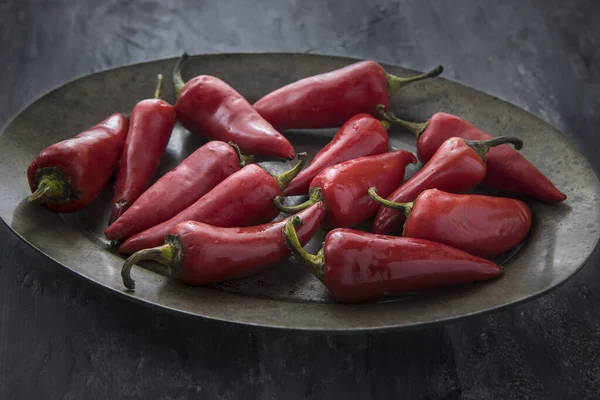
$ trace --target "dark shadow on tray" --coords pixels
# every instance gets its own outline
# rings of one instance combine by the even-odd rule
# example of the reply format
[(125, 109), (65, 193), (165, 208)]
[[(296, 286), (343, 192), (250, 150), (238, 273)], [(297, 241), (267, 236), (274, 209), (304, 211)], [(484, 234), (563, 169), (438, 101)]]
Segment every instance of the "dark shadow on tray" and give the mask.
[(177, 124), (180, 130), (182, 137), (181, 143), (183, 152), (186, 156), (181, 159), (182, 160), (190, 154), (211, 140), (207, 138), (198, 134), (191, 133), (180, 125)]
[(47, 231), (52, 230), (56, 227), (64, 224), (59, 214), (52, 212), (44, 207), (29, 204), (25, 197), (18, 204), (13, 213), (10, 223), (11, 227), (27, 240), (31, 243), (36, 242), (36, 238), (45, 235)]

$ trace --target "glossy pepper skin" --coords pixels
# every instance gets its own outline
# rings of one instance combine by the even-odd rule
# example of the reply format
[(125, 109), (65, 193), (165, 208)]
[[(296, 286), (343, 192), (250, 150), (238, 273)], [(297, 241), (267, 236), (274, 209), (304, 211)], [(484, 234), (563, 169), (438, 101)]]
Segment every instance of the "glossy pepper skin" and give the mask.
[(296, 154), (290, 142), (259, 114), (245, 98), (229, 85), (220, 79), (213, 76), (203, 75), (194, 78), (184, 84), (180, 71), (181, 65), (188, 57), (184, 54), (177, 63), (173, 75), (177, 96), (175, 107), (178, 119), (185, 128), (194, 133), (205, 136), (211, 139), (236, 143), (243, 152), (250, 154), (287, 159), (293, 159)]
[(300, 153), (298, 163), (290, 170), (278, 176), (273, 176), (256, 164), (248, 165), (228, 177), (216, 186), (205, 195), (173, 217), (153, 227), (134, 235), (125, 241), (117, 250), (122, 253), (129, 254), (145, 249), (161, 245), (169, 231), (180, 222), (191, 221), (201, 222), (211, 225), (225, 227), (239, 227), (250, 226), (265, 223), (274, 219), (279, 213), (273, 202), (274, 198), (281, 195), (283, 189), (300, 170), (306, 157), (306, 153)]
[(219, 141), (212, 141), (205, 144), (191, 154), (176, 167), (160, 178), (137, 199), (126, 212), (105, 230), (106, 237), (110, 240), (122, 240), (166, 221), (191, 205), (229, 176), (238, 171), (247, 163), (251, 163), (252, 159), (247, 156), (243, 156), (235, 146)]
[(295, 215), (286, 224), (284, 230), (288, 245), (297, 260), (301, 260), (309, 269), (327, 288), (334, 301), (345, 303), (356, 303), (376, 300), (388, 295), (421, 291), (488, 280), (499, 276), (503, 271), (494, 263), (443, 244), (421, 239), (380, 235), (343, 228), (331, 230), (326, 236), (323, 248), (315, 255), (305, 252), (296, 237), (295, 225), (300, 227), (303, 221)]
[(382, 122), (367, 114), (362, 113), (354, 116), (344, 123), (331, 141), (313, 157), (311, 162), (290, 184), (284, 191), (284, 195), (289, 196), (306, 194), (314, 177), (325, 168), (342, 162), (360, 157), (384, 153), (388, 151), (389, 139), (386, 128), (388, 123)]
[(425, 74), (407, 78), (400, 78), (386, 73), (381, 65), (372, 61), (361, 61), (330, 72), (301, 79), (278, 89), (259, 99), (253, 106), (261, 116), (271, 123), (277, 130), (303, 129), (337, 128), (353, 116), (360, 113), (366, 113), (376, 116), (376, 106), (381, 103), (387, 108), (390, 103), (390, 96), (396, 93), (401, 86), (419, 80), (425, 79), (439, 75), (444, 69), (440, 66)]
[(113, 201), (109, 225), (116, 221), (138, 198), (148, 187), (159, 166), (162, 157), (165, 152), (176, 121), (175, 107), (160, 99), (162, 80), (162, 75), (159, 75), (157, 90), (153, 99), (145, 99), (136, 104), (131, 113), (129, 130), (116, 175)]
[[(487, 156), (487, 173), (482, 185), (503, 191), (530, 196), (544, 202), (552, 203), (565, 201), (567, 196), (558, 189), (548, 178), (523, 156), (508, 146), (499, 146), (490, 150)], [(418, 123), (403, 121), (388, 113), (389, 120), (401, 124), (417, 136), (417, 154), (420, 161), (425, 162), (431, 158), (444, 141), (451, 137), (460, 137), (471, 140), (489, 140), (493, 137), (462, 118), (448, 113), (439, 112), (435, 114), (425, 123)]]
[(479, 257), (493, 257), (509, 251), (525, 238), (530, 230), (532, 217), (529, 207), (522, 201), (513, 199), (471, 194), (454, 194), (435, 189), (431, 189), (421, 193), (414, 202), (406, 203), (394, 203), (385, 201), (378, 196), (374, 190), (370, 190), (371, 197), (382, 204), (403, 212), (407, 215), (403, 230), (402, 236), (423, 239), (445, 244)]
[(59, 213), (69, 213), (78, 211), (84, 208), (94, 201), (107, 184), (116, 167), (123, 149), (128, 129), (128, 118), (122, 114), (113, 114), (98, 124), (72, 138), (54, 144), (41, 151), (28, 167), (27, 177), (32, 193), (28, 201), (33, 204), (43, 204), (49, 209)]
[[(282, 230), (288, 218), (257, 226), (225, 228), (192, 221), (183, 222), (176, 225), (170, 230), (162, 246), (137, 252), (125, 262), (122, 272), (124, 285), (133, 291), (135, 284), (130, 275), (131, 267), (137, 262), (144, 259), (151, 259), (167, 265), (171, 276), (186, 284), (195, 286), (221, 282), (227, 280), (240, 278), (255, 274), (288, 258), (291, 254)], [(298, 231), (299, 240), (302, 245), (306, 244), (316, 232), (325, 215), (325, 205), (319, 202), (298, 214), (306, 222)]]
[(281, 211), (292, 214), (297, 212), (317, 201), (324, 201), (328, 210), (325, 223), (326, 228), (347, 227), (354, 227), (374, 214), (380, 206), (369, 197), (368, 189), (375, 186), (379, 192), (389, 194), (402, 183), (407, 165), (416, 163), (416, 158), (412, 153), (402, 150), (358, 158), (340, 163), (325, 169), (316, 176), (311, 183), (309, 191), (310, 199), (305, 203), (295, 206), (286, 206), (282, 205), (280, 196), (275, 199), (275, 204)]
[[(410, 179), (389, 195), (379, 194), (387, 200), (398, 203), (414, 201), (420, 193), (426, 190), (435, 188), (452, 193), (460, 193), (471, 189), (481, 183), (487, 173), (486, 159), (491, 147), (488, 143), (492, 143), (493, 146), (510, 141), (518, 148), (522, 148), (522, 143), (518, 138), (498, 137), (493, 141), (471, 142), (461, 138), (454, 137), (445, 141), (431, 159)], [(372, 227), (373, 232), (379, 234), (388, 234), (401, 227), (405, 219), (404, 213), (382, 206), (377, 211)]]

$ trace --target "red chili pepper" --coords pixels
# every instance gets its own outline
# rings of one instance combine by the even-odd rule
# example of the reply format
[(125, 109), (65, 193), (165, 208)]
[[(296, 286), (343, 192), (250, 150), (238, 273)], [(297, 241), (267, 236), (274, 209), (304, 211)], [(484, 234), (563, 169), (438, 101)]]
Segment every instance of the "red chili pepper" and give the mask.
[(305, 78), (277, 89), (258, 100), (253, 106), (262, 116), (276, 128), (280, 130), (295, 129), (314, 129), (339, 127), (346, 121), (353, 116), (360, 113), (367, 113), (377, 117), (376, 107), (379, 103), (389, 108), (390, 98), (397, 92), (400, 87), (412, 82), (438, 76), (443, 70), (441, 65), (427, 73), (407, 78), (402, 78), (387, 74), (381, 65), (372, 61), (361, 61), (330, 72)]
[[(482, 185), (500, 190), (529, 196), (545, 202), (562, 202), (568, 197), (556, 188), (550, 180), (522, 155), (507, 146), (500, 146), (491, 150), (487, 156), (487, 173)], [(443, 142), (451, 137), (460, 137), (471, 140), (489, 140), (493, 137), (458, 116), (440, 112), (433, 115), (427, 122), (419, 123), (404, 121), (385, 111), (381, 108), (379, 113), (391, 122), (398, 123), (417, 136), (417, 154), (420, 161), (425, 162), (430, 159)]]
[(355, 303), (378, 299), (389, 294), (396, 294), (419, 291), (487, 280), (497, 277), (503, 272), (496, 264), (488, 260), (480, 258), (446, 245), (422, 239), (380, 235), (343, 228), (331, 230), (327, 235), (323, 247), (316, 255), (307, 253), (297, 239), (295, 226), (300, 226), (303, 222), (299, 216), (293, 216), (285, 223), (284, 232), (289, 247), (296, 259), (304, 263), (315, 276), (324, 284), (335, 301), (346, 303)]
[(137, 103), (131, 112), (129, 132), (127, 136), (124, 149), (122, 153), (116, 177), (112, 209), (109, 225), (116, 221), (136, 200), (147, 188), (157, 170), (170, 138), (176, 121), (176, 116), (174, 107), (160, 98), (163, 76), (159, 73), (157, 87), (153, 99), (146, 99)]
[(370, 188), (369, 193), (373, 199), (384, 206), (405, 213), (406, 219), (401, 236), (425, 239), (445, 244), (480, 257), (491, 257), (499, 255), (512, 249), (525, 238), (531, 227), (531, 212), (528, 206), (520, 200), (471, 194), (454, 194), (435, 189), (425, 190), (413, 202), (403, 203), (390, 202), (380, 197), (374, 188)]
[(382, 122), (367, 114), (362, 113), (350, 118), (339, 130), (331, 142), (317, 153), (313, 158), (310, 165), (302, 171), (285, 189), (284, 194), (288, 196), (306, 194), (314, 177), (325, 168), (342, 162), (360, 157), (384, 153), (388, 151), (389, 138), (386, 130), (389, 126), (387, 121)]
[[(486, 174), (486, 155), (492, 147), (511, 142), (519, 150), (522, 146), (522, 142), (519, 138), (507, 137), (499, 137), (486, 141), (472, 141), (455, 137), (446, 140), (430, 160), (410, 179), (388, 196), (382, 193), (377, 189), (381, 196), (392, 202), (402, 203), (414, 201), (420, 193), (428, 189), (436, 189), (454, 193), (460, 193), (471, 189), (478, 185), (484, 178)], [(378, 210), (372, 226), (373, 232), (379, 234), (387, 234), (400, 227), (404, 222), (404, 214), (383, 206)]]
[(211, 141), (202, 146), (181, 162), (178, 166), (167, 173), (158, 180), (139, 197), (124, 214), (106, 229), (104, 233), (109, 240), (122, 240), (166, 221), (191, 205), (211, 190), (226, 178), (237, 171), (242, 167), (253, 162), (252, 156), (242, 155), (236, 145), (232, 143), (228, 144), (220, 141)]
[[(214, 226), (199, 222), (188, 221), (177, 224), (169, 232), (165, 239), (165, 245), (137, 252), (128, 258), (122, 267), (122, 276), (125, 287), (133, 291), (135, 284), (130, 274), (132, 266), (142, 260), (154, 260), (168, 266), (170, 276), (188, 285), (204, 285), (247, 276), (255, 274), (286, 259), (291, 255), (282, 230), (288, 218), (258, 226), (225, 228)], [(316, 232), (325, 214), (325, 205), (319, 202), (299, 214), (306, 223), (298, 232), (299, 241), (304, 246)]]
[(318, 201), (324, 201), (328, 209), (325, 226), (329, 228), (338, 227), (353, 227), (367, 219), (377, 211), (380, 206), (369, 197), (368, 189), (375, 186), (379, 192), (389, 194), (403, 182), (406, 165), (416, 163), (416, 157), (409, 152), (401, 150), (376, 155), (361, 157), (328, 167), (321, 172), (312, 180), (309, 191), (310, 198), (304, 203), (294, 206), (286, 206), (281, 203), (282, 198), (279, 196), (275, 198), (275, 205), (280, 211), (290, 214), (296, 213)]
[(211, 225), (223, 227), (240, 227), (256, 225), (273, 220), (279, 213), (274, 204), (274, 197), (282, 195), (283, 190), (302, 168), (306, 158), (306, 153), (298, 153), (299, 161), (293, 168), (279, 175), (272, 175), (256, 164), (248, 165), (228, 177), (194, 203), (170, 219), (131, 237), (120, 246), (118, 252), (129, 254), (145, 249), (161, 245), (169, 231), (178, 223), (188, 221), (202, 222)]
[(81, 210), (95, 200), (107, 184), (117, 165), (126, 139), (128, 128), (127, 117), (122, 114), (113, 114), (98, 124), (72, 138), (54, 144), (41, 151), (28, 167), (27, 176), (32, 193), (29, 197), (28, 202), (34, 204), (43, 204), (50, 209), (59, 213), (68, 213)]
[(175, 106), (178, 120), (185, 128), (194, 133), (218, 140), (235, 142), (242, 151), (251, 154), (276, 157), (287, 159), (293, 159), (296, 154), (290, 142), (259, 114), (245, 98), (225, 82), (213, 76), (204, 75), (198, 76), (185, 83), (181, 76), (181, 65), (189, 57), (184, 53), (177, 63), (173, 72), (173, 79), (176, 90), (177, 100)]

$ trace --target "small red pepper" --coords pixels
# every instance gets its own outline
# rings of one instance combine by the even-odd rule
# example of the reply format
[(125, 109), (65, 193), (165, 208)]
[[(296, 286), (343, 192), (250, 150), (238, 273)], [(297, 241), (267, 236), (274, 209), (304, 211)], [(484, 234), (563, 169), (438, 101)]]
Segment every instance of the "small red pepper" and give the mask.
[[(529, 196), (545, 202), (562, 202), (568, 197), (554, 186), (550, 180), (522, 155), (507, 146), (499, 146), (490, 150), (487, 156), (487, 173), (482, 185), (500, 190)], [(460, 137), (471, 140), (489, 140), (494, 138), (462, 118), (451, 114), (440, 112), (436, 113), (426, 122), (418, 123), (401, 120), (390, 113), (385, 112), (381, 106), (379, 115), (393, 123), (398, 123), (417, 136), (417, 154), (420, 161), (426, 162), (431, 158), (444, 141), (451, 137)]]
[[(410, 179), (389, 195), (382, 194), (377, 187), (381, 196), (392, 202), (402, 203), (414, 201), (420, 193), (428, 189), (436, 189), (454, 193), (460, 193), (471, 189), (478, 185), (484, 178), (486, 174), (486, 155), (492, 147), (507, 143), (511, 143), (518, 149), (522, 148), (522, 140), (512, 137), (499, 137), (486, 141), (472, 141), (455, 137), (446, 140), (430, 160)], [(373, 232), (379, 234), (387, 234), (401, 227), (404, 221), (404, 214), (381, 205), (377, 213), (372, 226)]]
[(400, 294), (488, 280), (500, 275), (503, 271), (494, 263), (443, 244), (421, 239), (380, 235), (344, 228), (334, 229), (327, 234), (323, 247), (316, 255), (307, 253), (298, 241), (295, 226), (301, 226), (303, 222), (299, 216), (293, 216), (285, 223), (284, 232), (289, 247), (296, 259), (301, 261), (327, 288), (332, 298), (336, 301), (346, 303), (354, 303), (375, 300), (390, 294)]
[(230, 175), (238, 171), (244, 166), (253, 162), (252, 156), (242, 155), (236, 145), (232, 143), (228, 144), (220, 141), (212, 141), (205, 144), (191, 154), (176, 167), (160, 178), (137, 199), (125, 213), (106, 229), (104, 233), (109, 240), (122, 240), (166, 221), (194, 203)]
[[(177, 224), (169, 232), (162, 246), (139, 251), (128, 258), (123, 266), (121, 275), (125, 287), (132, 290), (136, 287), (130, 273), (132, 266), (142, 260), (153, 260), (169, 266), (169, 276), (189, 285), (204, 285), (247, 276), (255, 274), (291, 256), (282, 230), (289, 218), (258, 226), (227, 228), (213, 226), (204, 223), (188, 221)], [(299, 243), (305, 245), (316, 232), (325, 214), (325, 205), (319, 202), (298, 214), (306, 223), (298, 230)]]
[(403, 182), (407, 164), (416, 163), (416, 158), (412, 153), (402, 150), (358, 158), (328, 167), (322, 171), (312, 180), (309, 191), (310, 198), (304, 203), (293, 206), (283, 205), (279, 196), (275, 198), (275, 205), (280, 211), (290, 214), (296, 213), (318, 201), (324, 201), (328, 209), (325, 226), (329, 228), (342, 227), (354, 227), (374, 214), (380, 206), (369, 197), (368, 189), (375, 186), (379, 192), (389, 194)]
[(390, 202), (380, 197), (374, 188), (370, 188), (369, 193), (373, 199), (384, 206), (405, 213), (406, 219), (401, 236), (425, 239), (436, 242), (442, 243), (480, 257), (493, 257), (509, 251), (525, 238), (531, 227), (531, 211), (524, 202), (514, 199), (471, 194), (454, 194), (435, 189), (424, 190), (413, 202), (403, 203)]
[(397, 92), (399, 88), (409, 83), (437, 76), (442, 73), (443, 67), (439, 66), (427, 73), (407, 78), (402, 78), (387, 74), (380, 64), (372, 61), (361, 61), (330, 72), (305, 78), (282, 87), (266, 95), (257, 101), (253, 106), (260, 114), (264, 118), (278, 130), (299, 129), (337, 128), (353, 116), (360, 113), (367, 113), (377, 117), (376, 107), (379, 103), (389, 108), (391, 97)]
[(137, 103), (131, 112), (129, 129), (116, 176), (112, 210), (109, 225), (116, 221), (136, 200), (147, 188), (158, 168), (162, 157), (165, 152), (176, 121), (176, 116), (174, 107), (160, 98), (163, 78), (159, 73), (156, 91), (153, 99), (146, 99)]
[(98, 124), (72, 138), (56, 143), (42, 150), (29, 166), (27, 172), (27, 177), (32, 193), (29, 197), (28, 202), (34, 204), (43, 204), (50, 209), (59, 213), (69, 213), (83, 209), (96, 199), (106, 185), (116, 168), (124, 146), (128, 130), (128, 118), (122, 114), (113, 114)]
[(198, 76), (185, 83), (181, 76), (181, 65), (188, 58), (187, 54), (183, 54), (174, 68), (173, 77), (177, 99), (175, 106), (178, 120), (185, 128), (194, 133), (213, 139), (236, 143), (242, 151), (250, 154), (288, 159), (293, 159), (296, 154), (290, 142), (259, 114), (245, 98), (229, 85), (220, 79), (213, 76), (204, 75)]
[(342, 162), (360, 157), (384, 153), (388, 151), (389, 139), (386, 129), (390, 127), (387, 121), (382, 122), (367, 114), (362, 113), (354, 116), (344, 123), (330, 143), (328, 144), (315, 155), (308, 167), (303, 170), (285, 189), (284, 194), (289, 196), (306, 194), (314, 177), (325, 168)]
[(256, 225), (273, 220), (279, 213), (273, 202), (275, 197), (282, 195), (283, 190), (302, 168), (306, 158), (306, 153), (298, 153), (299, 160), (293, 168), (279, 175), (272, 175), (256, 164), (247, 165), (224, 180), (190, 206), (164, 222), (130, 237), (117, 250), (122, 253), (129, 254), (145, 249), (161, 245), (169, 231), (178, 223), (188, 221), (202, 222), (211, 225), (223, 227), (240, 227)]

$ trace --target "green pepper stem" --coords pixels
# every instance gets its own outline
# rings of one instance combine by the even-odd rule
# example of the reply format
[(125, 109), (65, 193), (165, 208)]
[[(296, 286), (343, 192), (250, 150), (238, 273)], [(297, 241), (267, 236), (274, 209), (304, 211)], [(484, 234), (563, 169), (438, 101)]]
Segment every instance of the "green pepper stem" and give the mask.
[(242, 167), (256, 162), (255, 157), (252, 155), (246, 155), (242, 153), (238, 145), (230, 141), (228, 143), (236, 152), (239, 159), (240, 165)]
[(304, 224), (301, 218), (297, 216), (293, 216), (289, 218), (284, 227), (284, 233), (288, 247), (294, 256), (307, 267), (313, 275), (323, 283), (325, 283), (325, 265), (324, 252), (323, 248), (316, 254), (312, 254), (305, 251), (299, 241), (295, 227)]
[(56, 203), (60, 199), (65, 197), (65, 182), (58, 175), (53, 174), (42, 176), (38, 182), (36, 190), (28, 197), (28, 203), (38, 205), (36, 204)]
[(166, 244), (161, 246), (153, 248), (141, 250), (131, 255), (125, 262), (122, 268), (121, 274), (123, 283), (126, 288), (130, 290), (135, 290), (135, 282), (131, 277), (131, 270), (134, 264), (143, 260), (151, 260), (156, 261), (172, 269), (174, 262), (176, 249), (174, 245), (170, 244)]
[(157, 84), (154, 95), (154, 99), (159, 99), (161, 98), (163, 82), (163, 76), (160, 72), (157, 76)]
[(387, 200), (378, 195), (375, 187), (371, 187), (368, 191), (369, 196), (376, 202), (388, 208), (398, 211), (403, 212), (406, 218), (409, 217), (414, 206), (414, 202), (398, 203)]
[(186, 85), (182, 77), (181, 70), (183, 65), (189, 57), (187, 53), (183, 53), (179, 58), (176, 63), (172, 72), (172, 78), (175, 90), (175, 95), (177, 99), (182, 89)]
[(412, 77), (404, 78), (396, 76), (389, 74), (387, 74), (388, 89), (390, 97), (394, 95), (401, 87), (413, 82), (423, 80), (430, 78), (435, 77), (439, 75), (443, 72), (443, 67), (440, 65), (430, 71), (423, 74), (417, 75)]
[(297, 154), (298, 162), (289, 170), (280, 174), (272, 175), (279, 185), (283, 191), (289, 184), (298, 174), (302, 170), (303, 166), (307, 160), (308, 156), (306, 152), (302, 152)]
[(407, 130), (415, 135), (418, 139), (427, 127), (429, 121), (421, 122), (413, 122), (404, 120), (399, 118), (392, 113), (385, 110), (385, 106), (383, 104), (379, 104), (376, 108), (379, 115), (383, 120), (393, 124), (397, 124), (401, 126)]
[(294, 214), (299, 212), (320, 201), (323, 201), (322, 193), (320, 188), (311, 188), (309, 192), (309, 199), (302, 203), (297, 205), (291, 206), (287, 206), (282, 204), (283, 196), (276, 196), (274, 199), (274, 204), (277, 209), (282, 212), (289, 214)]
[(485, 162), (485, 156), (489, 151), (493, 147), (505, 144), (513, 144), (515, 149), (520, 150), (523, 146), (523, 141), (516, 137), (505, 136), (501, 136), (493, 139), (482, 141), (474, 141), (466, 139), (463, 139), (465, 143), (476, 151), (482, 158)]

